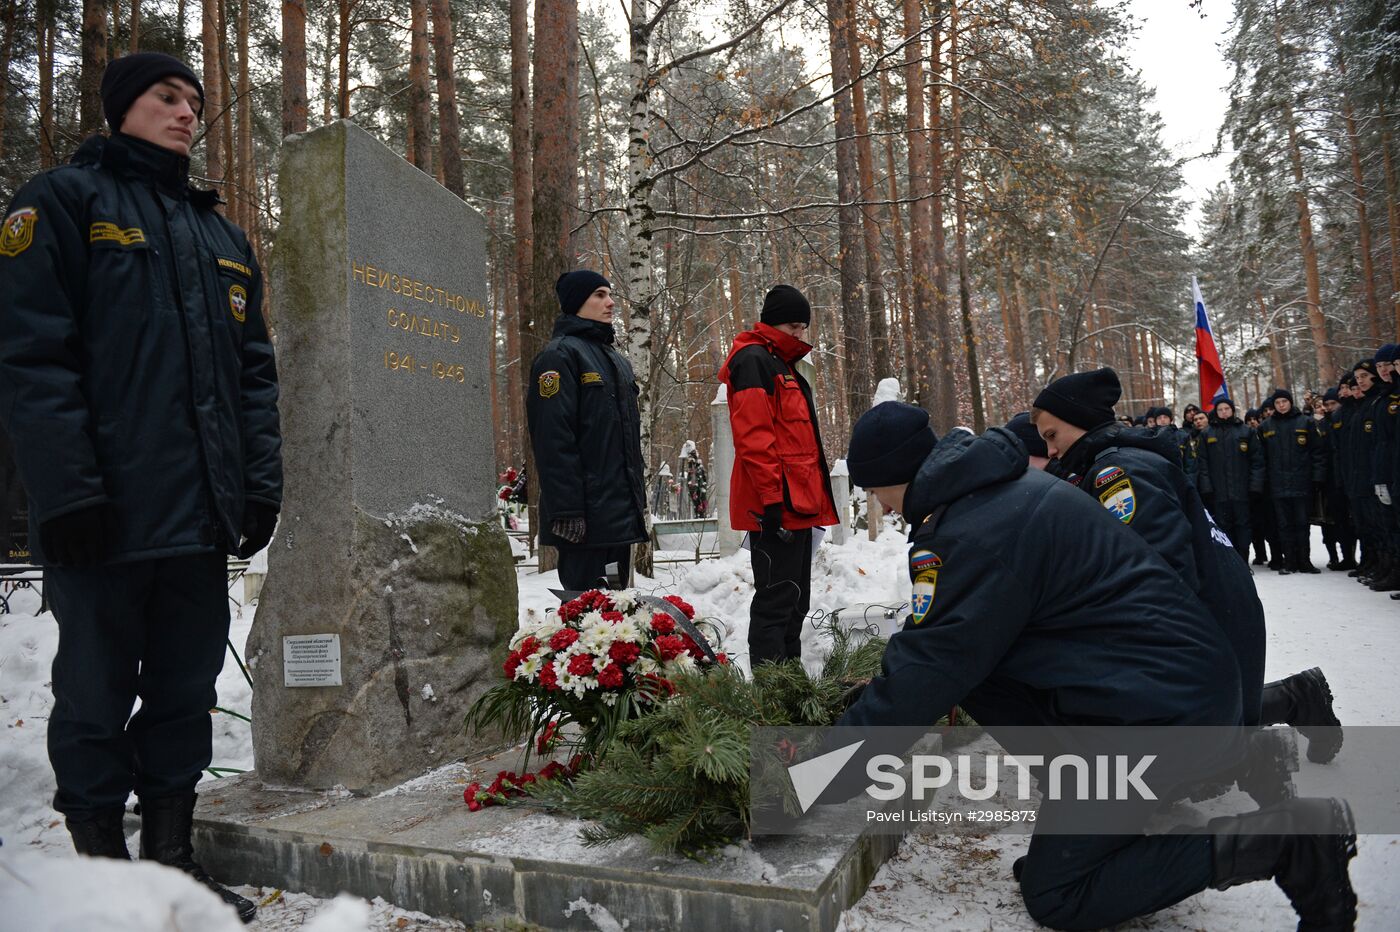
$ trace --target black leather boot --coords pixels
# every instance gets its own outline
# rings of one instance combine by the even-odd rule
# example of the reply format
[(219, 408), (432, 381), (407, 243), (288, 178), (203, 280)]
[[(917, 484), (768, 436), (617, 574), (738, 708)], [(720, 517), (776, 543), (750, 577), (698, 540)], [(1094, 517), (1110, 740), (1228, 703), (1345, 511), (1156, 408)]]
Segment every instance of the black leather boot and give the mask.
[(1283, 679), (1264, 685), (1261, 704), (1261, 724), (1287, 724), (1296, 728), (1308, 739), (1307, 758), (1314, 763), (1327, 763), (1334, 759), (1343, 744), (1343, 728), (1333, 709), (1333, 698), (1328, 681), (1320, 668), (1311, 668)]
[(1297, 738), (1290, 728), (1261, 728), (1250, 735), (1247, 756), (1238, 773), (1236, 781), (1240, 789), (1248, 794), (1261, 808), (1275, 805), (1297, 796), (1291, 775), (1299, 769)]
[(1335, 799), (1292, 799), (1280, 805), (1249, 814), (1212, 819), (1207, 827), (1212, 839), (1212, 886), (1219, 891), (1249, 881), (1273, 879), (1289, 898), (1299, 918), (1298, 932), (1348, 932), (1355, 928), (1357, 899), (1349, 878), (1349, 862), (1357, 853), (1354, 821), (1347, 802)]
[(1294, 557), (1294, 571), (1309, 574), (1316, 574), (1321, 572), (1310, 561), (1310, 539), (1307, 533), (1298, 537), (1293, 551)]
[(121, 807), (85, 816), (67, 817), (65, 823), (78, 853), (92, 857), (101, 857), (125, 860), (130, 860), (123, 824), (124, 811)]
[(191, 793), (186, 795), (156, 799), (140, 798), (142, 826), (140, 850), (141, 857), (181, 870), (211, 890), (234, 909), (245, 924), (252, 922), (258, 908), (253, 902), (233, 892), (217, 882), (193, 859), (192, 838), (192, 820), (197, 794)]

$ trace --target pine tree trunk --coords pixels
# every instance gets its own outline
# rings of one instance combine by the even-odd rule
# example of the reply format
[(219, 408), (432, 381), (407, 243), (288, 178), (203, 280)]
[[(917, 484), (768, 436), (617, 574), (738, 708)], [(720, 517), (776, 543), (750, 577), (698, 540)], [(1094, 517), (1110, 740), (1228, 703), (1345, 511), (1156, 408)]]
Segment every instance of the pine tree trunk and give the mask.
[(833, 86), (847, 89), (837, 94), (834, 101), (838, 206), (839, 270), (843, 324), (848, 337), (843, 345), (848, 358), (846, 390), (852, 411), (866, 411), (872, 395), (870, 352), (870, 333), (865, 302), (863, 274), (865, 270), (860, 210), (855, 204), (859, 198), (854, 116), (850, 90), (851, 75), (846, 26), (847, 13), (845, 0), (827, 0), (829, 43)]
[[(532, 319), (543, 328), (558, 315), (552, 287), (558, 276), (573, 267), (570, 233), (577, 196), (578, 128), (577, 124), (578, 46), (578, 21), (576, 0), (557, 0), (535, 6), (535, 44), (533, 54), (533, 126), (550, 128), (548, 132), (532, 132), (532, 217), (533, 245), (531, 273), (533, 302)], [(553, 552), (541, 547), (540, 571), (548, 569)]]
[(178, 57), (182, 60), (188, 60), (187, 51), (187, 0), (177, 0), (176, 21), (176, 36), (175, 45)]
[(132, 0), (132, 7), (130, 17), (130, 38), (128, 52), (135, 53), (139, 50), (140, 30), (141, 17), (140, 0)]
[(101, 77), (108, 61), (108, 39), (107, 6), (104, 0), (84, 0), (81, 33), (81, 66), (79, 82), (80, 107), (79, 118), (79, 133), (84, 137), (100, 130), (103, 124), (100, 88)]
[(342, 119), (350, 118), (349, 58), (351, 38), (352, 0), (339, 0), (338, 5), (337, 40), (338, 62), (338, 116)]
[(305, 0), (282, 0), (281, 9), (282, 34), (281, 51), (282, 90), (281, 101), (282, 135), (286, 136), (306, 132), (308, 125), (306, 35), (306, 9)]
[(530, 364), (541, 347), (538, 335), (544, 324), (537, 328), (533, 325), (532, 284), (533, 243), (532, 218), (533, 210), (529, 25), (527, 0), (510, 0), (509, 12), (511, 60), (511, 143), (513, 227), (514, 315), (511, 328), (515, 341), (513, 358), (516, 378), (511, 385), (512, 397), (516, 399), (517, 429), (520, 433), (521, 460), (528, 479), (528, 514), (532, 532), (537, 531), (539, 487), (531, 442), (524, 436), (523, 399), (528, 389)]
[(425, 173), (432, 175), (431, 94), (428, 59), (429, 53), (427, 0), (410, 0), (411, 28), (408, 105), (412, 144), (411, 162)]
[(202, 0), (201, 13), (201, 40), (203, 63), (203, 86), (205, 94), (204, 117), (206, 128), (203, 141), (206, 162), (205, 178), (218, 186), (224, 180), (226, 162), (224, 158), (222, 112), (224, 108), (222, 91), (223, 81), (220, 60), (222, 41), (220, 30), (220, 0)]
[(255, 237), (258, 224), (254, 178), (252, 121), (251, 62), (249, 51), (250, 13), (250, 0), (240, 0), (238, 14), (237, 35), (239, 66), (237, 95), (238, 100), (237, 159), (235, 176), (239, 188), (234, 192), (239, 206), (237, 222), (251, 237)]
[(952, 88), (951, 95), (951, 135), (953, 166), (953, 185), (955, 220), (955, 242), (959, 283), (959, 301), (963, 339), (970, 389), (974, 431), (979, 434), (986, 430), (976, 336), (971, 303), (971, 289), (967, 257), (961, 116), (961, 91), (959, 85), (959, 9), (957, 0), (953, 0), (951, 8), (949, 60)]
[(56, 30), (52, 10), (41, 6), (36, 15), (39, 22), (38, 53), (39, 97), (39, 144), (40, 168), (46, 170), (55, 166), (53, 84), (54, 80), (54, 34)]
[(939, 334), (935, 319), (932, 272), (929, 141), (925, 126), (925, 106), (922, 43), (914, 38), (922, 29), (920, 0), (902, 0), (904, 35), (907, 43), (905, 50), (906, 117), (910, 230), (910, 257), (915, 338), (916, 378), (911, 394), (918, 404), (930, 410), (936, 428), (942, 433), (954, 422), (950, 408), (953, 397), (940, 373), (934, 373), (941, 359)]
[(332, 120), (338, 105), (338, 91), (336, 83), (335, 68), (337, 44), (330, 39), (336, 34), (337, 12), (334, 7), (330, 7), (327, 12), (325, 27), (326, 40), (323, 49), (321, 66), (322, 86), (321, 92), (322, 110), (322, 125), (328, 125)]
[[(867, 320), (871, 349), (869, 356), (874, 381), (897, 374), (893, 364), (887, 316), (877, 207), (865, 205), (860, 208), (862, 225), (865, 266), (865, 288), (867, 300)], [(851, 90), (859, 184), (858, 196), (863, 202), (877, 197), (878, 193), (873, 173), (873, 155), (865, 91), (865, 81), (859, 78), (862, 70), (861, 37), (857, 19), (857, 0), (844, 0), (846, 7), (846, 42), (851, 80), (856, 81)]]
[(438, 93), (440, 153), (444, 186), (459, 197), (465, 197), (465, 185), (463, 173), (460, 121), (457, 107), (454, 65), (454, 30), (449, 0), (430, 0), (431, 7), (433, 51)]
[(947, 428), (957, 419), (957, 393), (955, 385), (955, 367), (949, 307), (948, 267), (944, 216), (945, 182), (943, 147), (941, 92), (941, 38), (937, 24), (942, 18), (942, 0), (935, 0), (932, 5), (932, 17), (935, 24), (931, 37), (929, 100), (929, 174), (932, 197), (930, 203), (933, 288), (933, 315), (937, 338), (938, 354), (937, 360), (941, 382), (940, 393), (945, 400)]
[(0, 44), (0, 77), (0, 96), (0, 160), (3, 160), (5, 152), (5, 127), (6, 123), (10, 66), (13, 53), (15, 35), (19, 18), (19, 0), (4, 0), (3, 17), (4, 34)]
[(1391, 151), (1391, 134), (1387, 131), (1382, 134), (1382, 151), (1387, 193), (1387, 208), (1392, 286), (1392, 299), (1394, 310), (1394, 336), (1400, 340), (1400, 211), (1397, 207), (1397, 186)]
[[(900, 210), (893, 137), (887, 134), (884, 138), (884, 149), (887, 177), (890, 225), (892, 230), (895, 259), (896, 291), (903, 345), (903, 386), (910, 397), (915, 397), (917, 380), (914, 329), (911, 320), (911, 297), (908, 277), (904, 230)], [(887, 123), (891, 123), (891, 96), (887, 70), (883, 68), (878, 72), (882, 112)], [(883, 29), (877, 26), (877, 46), (884, 48)]]
[(1359, 141), (1352, 106), (1349, 98), (1344, 95), (1343, 111), (1348, 142), (1358, 226), (1358, 245), (1360, 253), (1364, 295), (1366, 300), (1367, 316), (1371, 339), (1377, 345), (1382, 344), (1379, 304), (1374, 279), (1374, 265), (1366, 197), (1367, 193), (1362, 166)]
[(1254, 297), (1259, 310), (1261, 322), (1268, 332), (1268, 341), (1273, 377), (1273, 385), (1282, 387), (1288, 384), (1285, 378), (1284, 367), (1277, 334), (1277, 328), (1269, 326), (1269, 314), (1261, 289), (1255, 288)]

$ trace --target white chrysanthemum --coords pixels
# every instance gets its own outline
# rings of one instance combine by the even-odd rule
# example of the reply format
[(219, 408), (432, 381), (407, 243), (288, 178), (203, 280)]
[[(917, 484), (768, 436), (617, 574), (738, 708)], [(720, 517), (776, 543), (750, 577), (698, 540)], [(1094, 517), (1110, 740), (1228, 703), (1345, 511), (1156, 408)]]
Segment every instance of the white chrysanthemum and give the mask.
[(637, 605), (637, 594), (635, 590), (628, 589), (613, 594), (612, 599), (614, 603), (616, 610), (625, 614), (631, 612)]
[(582, 645), (588, 652), (596, 654), (603, 654), (617, 636), (614, 625), (600, 617), (598, 621), (591, 623), (584, 627), (579, 640), (575, 642), (575, 646)]
[(660, 670), (661, 666), (650, 654), (643, 653), (638, 659), (634, 666), (634, 670), (638, 674), (656, 673)]
[(692, 656), (688, 653), (681, 653), (666, 664), (667, 676), (673, 676), (682, 673), (686, 673), (693, 672), (697, 666), (696, 662)]
[(516, 680), (527, 681), (534, 681), (542, 665), (542, 656), (540, 652), (536, 652), (521, 662), (517, 668), (515, 678)]
[(638, 642), (642, 640), (642, 629), (629, 617), (619, 622), (612, 624), (610, 633), (613, 640)]
[(614, 706), (618, 700), (620, 694), (613, 692), (605, 692), (602, 696), (603, 703), (608, 706)]

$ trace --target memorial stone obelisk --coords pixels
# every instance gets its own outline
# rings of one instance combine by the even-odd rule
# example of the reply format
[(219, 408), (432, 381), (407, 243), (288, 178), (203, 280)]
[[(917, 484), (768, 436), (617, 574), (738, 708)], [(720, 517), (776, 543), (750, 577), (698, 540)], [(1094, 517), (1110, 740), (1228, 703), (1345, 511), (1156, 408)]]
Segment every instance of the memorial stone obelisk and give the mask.
[(508, 542), (494, 516), (495, 493), (484, 231), (480, 214), (352, 123), (343, 121), (285, 140), (279, 177), (282, 217), (272, 261), (285, 468), (285, 501), (247, 651), (252, 676), (255, 767), (263, 783), (371, 792), (390, 786), (469, 751), (461, 720), (471, 701), (495, 681), (517, 618), (517, 590)]

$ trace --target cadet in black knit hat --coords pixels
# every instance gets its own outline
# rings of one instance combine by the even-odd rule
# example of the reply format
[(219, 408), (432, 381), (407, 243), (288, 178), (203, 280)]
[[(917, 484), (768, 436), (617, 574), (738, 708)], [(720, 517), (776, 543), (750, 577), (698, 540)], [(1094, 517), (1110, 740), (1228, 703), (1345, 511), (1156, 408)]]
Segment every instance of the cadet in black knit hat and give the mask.
[(576, 315), (594, 292), (601, 288), (611, 289), (610, 281), (597, 272), (585, 268), (564, 273), (558, 279), (555, 286), (556, 294), (559, 300), (562, 314)]
[(162, 78), (176, 77), (190, 84), (198, 93), (201, 113), (204, 97), (204, 93), (201, 82), (189, 66), (172, 56), (154, 52), (138, 52), (113, 60), (104, 71), (100, 88), (104, 115), (113, 132), (119, 131), (128, 109), (145, 91)]
[(1113, 421), (1113, 407), (1121, 396), (1121, 384), (1116, 372), (1108, 367), (1089, 372), (1069, 374), (1043, 388), (1035, 400), (1031, 417), (1046, 443), (1049, 456), (1060, 459), (1079, 438), (1092, 429)]
[(909, 482), (935, 444), (937, 439), (930, 425), (928, 412), (915, 405), (889, 400), (877, 405), (859, 419), (853, 431), (847, 455), (847, 463), (852, 483), (868, 490), (899, 485)]
[(1021, 412), (1014, 416), (1006, 425), (1006, 429), (1015, 435), (1022, 443), (1029, 455), (1031, 467), (1044, 469), (1049, 461), (1048, 453), (1045, 443), (1032, 420), (1029, 412)]

